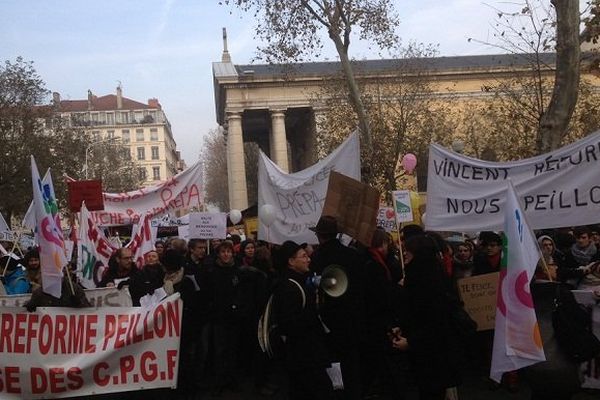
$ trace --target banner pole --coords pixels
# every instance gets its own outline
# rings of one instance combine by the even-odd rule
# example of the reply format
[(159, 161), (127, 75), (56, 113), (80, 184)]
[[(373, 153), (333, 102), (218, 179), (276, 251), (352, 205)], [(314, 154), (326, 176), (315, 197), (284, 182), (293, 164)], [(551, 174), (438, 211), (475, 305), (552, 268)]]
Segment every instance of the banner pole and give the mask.
[(405, 266), (403, 254), (403, 247), (401, 235), (401, 230), (400, 225), (396, 219), (397, 230), (398, 234), (398, 238), (399, 252), (401, 269), (403, 280), (405, 276)]

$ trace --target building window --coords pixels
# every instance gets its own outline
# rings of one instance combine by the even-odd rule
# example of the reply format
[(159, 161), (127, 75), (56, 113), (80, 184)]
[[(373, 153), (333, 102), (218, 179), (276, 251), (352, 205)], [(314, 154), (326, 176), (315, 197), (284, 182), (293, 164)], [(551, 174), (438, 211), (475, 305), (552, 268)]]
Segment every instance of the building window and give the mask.
[(120, 112), (121, 122), (125, 124), (129, 123), (129, 113), (127, 112)]
[(130, 143), (130, 133), (128, 129), (123, 129), (121, 132), (122, 139), (123, 143)]
[(139, 179), (143, 181), (145, 181), (147, 178), (147, 173), (146, 168), (142, 167), (138, 169), (139, 173)]
[(159, 158), (159, 147), (157, 146), (152, 146), (151, 149), (151, 154), (152, 160), (158, 160)]
[(92, 140), (94, 141), (98, 141), (100, 138), (100, 131), (93, 131), (91, 132)]
[(160, 180), (160, 167), (154, 167), (152, 168), (153, 172), (153, 180)]
[(112, 113), (107, 113), (106, 116), (106, 120), (108, 125), (114, 125), (114, 114)]
[(113, 130), (108, 130), (107, 133), (107, 138), (110, 139), (114, 139), (115, 135), (115, 131)]
[(135, 114), (135, 120), (137, 123), (141, 123), (143, 119), (143, 112), (139, 111), (136, 111)]
[(98, 113), (92, 113), (91, 116), (91, 120), (93, 124), (97, 124), (98, 122)]
[(138, 147), (137, 150), (137, 159), (140, 160), (145, 160), (145, 148), (143, 147)]
[(144, 141), (144, 130), (142, 129), (136, 129), (136, 141)]
[(123, 158), (128, 161), (132, 160), (131, 159), (131, 153), (129, 149), (125, 148), (126, 149), (122, 149)]
[(153, 141), (158, 141), (158, 129), (156, 128), (151, 128), (150, 131), (150, 140)]

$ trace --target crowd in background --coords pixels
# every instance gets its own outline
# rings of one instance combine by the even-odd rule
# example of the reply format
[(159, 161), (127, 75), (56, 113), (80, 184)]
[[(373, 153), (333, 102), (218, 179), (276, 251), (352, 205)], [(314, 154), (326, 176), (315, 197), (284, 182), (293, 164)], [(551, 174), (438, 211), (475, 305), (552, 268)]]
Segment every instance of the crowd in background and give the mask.
[[(480, 371), (482, 378), (489, 376), (493, 331), (483, 331), (465, 338), (453, 318), (457, 307), (461, 307), (456, 283), (458, 279), (500, 271), (503, 242), (501, 236), (493, 232), (481, 232), (477, 238), (447, 242), (439, 233), (427, 232), (417, 225), (404, 226), (401, 235), (403, 252), (390, 234), (377, 228), (368, 247), (358, 243), (342, 244), (335, 218), (324, 216), (314, 229), (320, 245), (312, 246), (288, 241), (279, 246), (233, 235), (226, 240), (171, 239), (156, 242), (155, 250), (146, 254), (144, 267), (137, 269), (129, 248), (117, 249), (99, 282), (98, 287), (128, 287), (134, 306), (139, 306), (141, 298), (161, 288), (167, 294), (180, 293), (184, 305), (178, 392), (182, 396), (196, 398), (206, 391), (217, 397), (227, 391), (241, 391), (240, 380), (252, 376), (254, 392), (269, 397), (282, 388), (276, 372), (282, 366), (286, 372), (290, 399), (361, 399), (385, 396), (402, 400), (409, 387), (417, 386), (420, 399), (443, 399), (461, 383), (461, 373), (467, 368)], [(540, 232), (538, 240), (543, 256), (536, 270), (536, 279), (558, 281), (576, 287), (600, 287), (600, 236), (598, 226)], [(54, 299), (41, 291), (39, 253), (33, 248), (20, 260), (3, 257), (0, 261), (4, 271), (2, 281), (5, 294), (34, 293), (27, 309), (42, 305), (89, 306), (75, 277), (76, 294), (63, 283), (64, 299)], [(348, 287), (341, 296), (330, 296), (311, 278), (333, 264), (348, 276)], [(259, 320), (270, 298), (272, 302), (272, 319), (277, 322), (276, 336), (271, 340), (275, 355), (269, 358), (261, 349), (257, 335)], [(333, 362), (339, 362), (344, 384), (344, 391), (335, 391), (327, 372)], [(510, 390), (518, 390), (519, 380), (516, 371), (505, 374), (503, 382)], [(561, 398), (567, 399), (577, 389), (574, 383)]]

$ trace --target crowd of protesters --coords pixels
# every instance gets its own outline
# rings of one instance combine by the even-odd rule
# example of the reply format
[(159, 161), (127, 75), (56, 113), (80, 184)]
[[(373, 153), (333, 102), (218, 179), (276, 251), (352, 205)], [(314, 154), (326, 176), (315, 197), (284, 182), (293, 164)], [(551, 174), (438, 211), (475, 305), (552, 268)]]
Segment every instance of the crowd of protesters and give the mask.
[[(184, 303), (178, 390), (182, 396), (197, 398), (208, 391), (214, 396), (243, 389), (239, 381), (251, 375), (254, 393), (268, 397), (282, 389), (276, 372), (280, 366), (286, 371), (289, 399), (362, 399), (386, 396), (403, 400), (409, 387), (416, 386), (420, 399), (443, 399), (462, 383), (461, 373), (469, 366), (480, 372), (483, 378), (489, 376), (492, 348), (493, 331), (484, 331), (465, 338), (455, 326), (453, 307), (459, 306), (457, 279), (500, 271), (502, 236), (493, 232), (481, 232), (477, 238), (448, 242), (438, 235), (411, 224), (402, 229), (402, 251), (390, 234), (379, 228), (374, 232), (369, 248), (356, 243), (342, 245), (336, 220), (324, 215), (313, 229), (320, 244), (314, 247), (289, 241), (278, 246), (233, 235), (227, 240), (172, 239), (156, 242), (154, 251), (147, 253), (142, 269), (135, 268), (131, 251), (127, 247), (116, 251), (99, 283), (100, 287), (128, 287), (134, 306), (139, 306), (143, 298), (161, 288), (167, 295), (179, 292)], [(600, 287), (600, 236), (598, 227), (569, 229), (539, 232), (538, 239), (543, 256), (536, 270), (535, 280), (562, 282), (573, 287)], [(34, 248), (20, 261), (1, 257), (3, 291), (7, 294), (33, 293), (28, 309), (41, 305), (89, 307), (75, 278), (65, 279), (63, 291), (69, 298), (53, 300), (41, 290), (39, 253)], [(259, 320), (270, 298), (272, 302), (272, 320), (277, 322), (277, 340), (273, 340), (274, 356), (269, 358), (261, 349), (257, 335)], [(344, 272), (349, 282), (342, 295), (331, 296), (311, 278), (333, 265)], [(334, 363), (339, 363), (344, 389), (335, 391), (327, 371)], [(512, 391), (518, 390), (519, 375), (514, 371), (505, 374), (502, 384)], [(567, 390), (554, 392), (555, 398), (567, 399), (579, 388), (574, 382)], [(72, 283), (78, 288), (76, 293), (66, 285)], [(532, 383), (537, 375), (529, 374)], [(538, 399), (541, 392), (533, 390)]]

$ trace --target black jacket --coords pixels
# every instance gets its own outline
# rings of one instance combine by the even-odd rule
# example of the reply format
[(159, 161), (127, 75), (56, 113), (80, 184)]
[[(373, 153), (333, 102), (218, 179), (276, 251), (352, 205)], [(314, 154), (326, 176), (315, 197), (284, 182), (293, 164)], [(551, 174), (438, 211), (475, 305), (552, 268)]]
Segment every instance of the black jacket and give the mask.
[(158, 265), (146, 265), (141, 269), (139, 273), (130, 278), (129, 285), (129, 289), (131, 296), (133, 306), (140, 306), (140, 298), (146, 295), (151, 294), (158, 288), (162, 287), (165, 273), (161, 265), (157, 264)]

